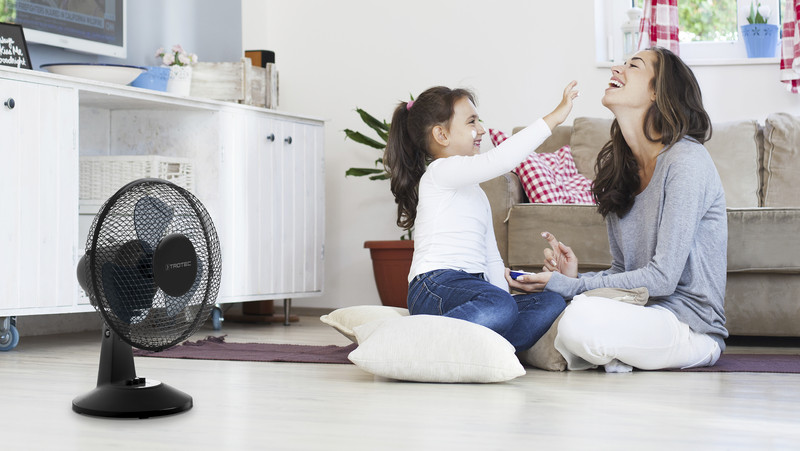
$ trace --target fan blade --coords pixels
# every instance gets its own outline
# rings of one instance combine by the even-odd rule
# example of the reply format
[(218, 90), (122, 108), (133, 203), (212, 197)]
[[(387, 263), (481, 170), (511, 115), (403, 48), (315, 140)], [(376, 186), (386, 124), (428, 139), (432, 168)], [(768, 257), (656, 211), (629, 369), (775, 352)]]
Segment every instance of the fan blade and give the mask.
[(202, 260), (197, 260), (197, 274), (194, 282), (190, 289), (184, 294), (177, 297), (166, 295), (164, 296), (166, 305), (166, 309), (168, 317), (173, 317), (185, 309), (188, 304), (197, 290), (202, 279), (203, 273), (203, 269)]
[(148, 243), (142, 240), (133, 240), (127, 242), (115, 251), (113, 262), (104, 262), (101, 271), (101, 280), (106, 300), (113, 313), (121, 320), (129, 324), (140, 321), (147, 315), (147, 310), (151, 308), (157, 289), (154, 282), (152, 267), (152, 251)]
[(150, 244), (151, 248), (154, 248), (164, 234), (166, 230), (173, 218), (174, 212), (174, 208), (168, 205), (159, 199), (151, 196), (146, 196), (138, 200), (134, 208), (134, 222), (135, 228), (138, 238), (145, 241)]

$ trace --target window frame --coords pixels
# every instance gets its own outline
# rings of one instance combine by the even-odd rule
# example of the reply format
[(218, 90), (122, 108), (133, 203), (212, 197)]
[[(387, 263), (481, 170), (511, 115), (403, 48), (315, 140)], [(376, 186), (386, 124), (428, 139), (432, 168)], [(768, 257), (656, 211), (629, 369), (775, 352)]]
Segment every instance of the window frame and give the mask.
[[(595, 23), (596, 59), (598, 67), (606, 67), (624, 62), (622, 56), (622, 36), (620, 27), (626, 19), (626, 11), (631, 8), (632, 0), (595, 0)], [(741, 39), (731, 42), (701, 42), (679, 43), (681, 58), (690, 65), (740, 65), (775, 64), (780, 61), (780, 54), (773, 58), (747, 58), (746, 47)], [(769, 23), (780, 25), (780, 0), (759, 0), (770, 7), (772, 11)], [(749, 5), (750, 0), (737, 0), (738, 20), (738, 27), (747, 23), (747, 10), (742, 6)]]

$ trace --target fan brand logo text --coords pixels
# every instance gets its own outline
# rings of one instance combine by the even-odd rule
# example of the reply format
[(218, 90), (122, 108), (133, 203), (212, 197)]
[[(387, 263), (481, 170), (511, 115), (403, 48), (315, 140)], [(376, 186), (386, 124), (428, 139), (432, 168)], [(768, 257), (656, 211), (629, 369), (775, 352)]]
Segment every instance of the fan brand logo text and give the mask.
[(167, 264), (165, 265), (165, 269), (166, 271), (183, 268), (191, 267), (192, 265), (192, 261), (190, 260), (191, 261), (186, 261), (182, 262)]

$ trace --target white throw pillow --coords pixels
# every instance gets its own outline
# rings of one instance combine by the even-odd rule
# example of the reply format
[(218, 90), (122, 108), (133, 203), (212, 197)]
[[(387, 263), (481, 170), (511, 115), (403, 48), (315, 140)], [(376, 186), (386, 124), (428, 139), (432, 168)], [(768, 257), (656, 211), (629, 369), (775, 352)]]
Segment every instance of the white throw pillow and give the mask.
[(331, 326), (352, 341), (357, 342), (352, 328), (354, 328), (372, 321), (410, 315), (408, 309), (395, 307), (375, 305), (361, 305), (356, 306), (341, 308), (319, 318), (322, 322)]
[(525, 371), (515, 354), (515, 349), (507, 340), (489, 328), (462, 320), (441, 316), (416, 315), (367, 323), (354, 329), (359, 345), (348, 357), (358, 367), (372, 374), (394, 379), (422, 382), (475, 382), (482, 383), (506, 381), (524, 375)]

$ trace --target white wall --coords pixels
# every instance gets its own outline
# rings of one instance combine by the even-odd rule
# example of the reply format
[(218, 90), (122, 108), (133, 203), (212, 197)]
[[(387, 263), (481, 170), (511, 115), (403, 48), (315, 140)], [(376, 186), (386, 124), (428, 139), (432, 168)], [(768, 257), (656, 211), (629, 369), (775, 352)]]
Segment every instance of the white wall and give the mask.
[[(471, 0), (380, 2), (373, 0), (242, 0), (243, 48), (274, 50), (280, 74), (281, 110), (325, 118), (327, 227), (325, 295), (321, 298), (297, 299), (293, 305), (334, 308), (364, 304), (379, 304), (368, 253), (363, 247), (364, 240), (397, 239), (402, 233), (395, 225), (395, 205), (387, 183), (343, 177), (347, 167), (371, 165), (378, 154), (344, 139), (343, 128), (364, 129), (353, 109), (360, 106), (380, 118), (389, 119), (395, 104), (432, 86), (469, 87), (477, 93), (480, 113), (486, 125), (506, 131), (534, 120), (554, 108), (567, 81), (577, 78), (582, 93), (568, 122), (577, 116), (611, 116), (599, 103), (608, 80), (609, 69), (595, 67), (593, 1), (569, 0), (555, 2), (498, 0), (491, 2)], [(696, 67), (695, 72), (703, 89), (705, 104), (714, 122), (747, 118), (762, 121), (772, 112), (785, 111), (800, 116), (800, 97), (787, 93), (778, 81), (778, 65)]]

